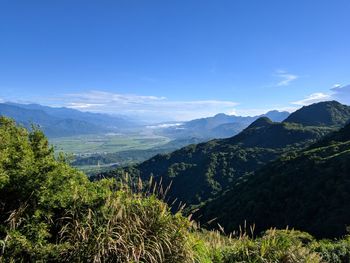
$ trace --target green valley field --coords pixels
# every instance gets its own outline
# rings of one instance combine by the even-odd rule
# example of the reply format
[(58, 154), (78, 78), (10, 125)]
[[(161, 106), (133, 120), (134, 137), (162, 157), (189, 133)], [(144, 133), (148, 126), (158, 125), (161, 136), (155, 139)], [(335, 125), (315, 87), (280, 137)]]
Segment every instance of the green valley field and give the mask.
[(83, 135), (67, 137), (55, 138), (51, 139), (51, 143), (53, 144), (56, 151), (61, 152), (70, 153), (76, 155), (81, 155), (102, 154), (126, 151), (129, 150), (144, 150), (163, 145), (171, 141), (169, 138), (155, 135), (129, 134), (131, 135), (111, 133), (110, 134), (98, 135)]

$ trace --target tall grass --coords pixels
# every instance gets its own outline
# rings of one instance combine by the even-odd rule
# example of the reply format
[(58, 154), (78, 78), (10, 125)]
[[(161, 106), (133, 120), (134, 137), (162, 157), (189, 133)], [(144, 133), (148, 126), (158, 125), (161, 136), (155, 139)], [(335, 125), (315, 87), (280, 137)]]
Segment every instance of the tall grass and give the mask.
[(147, 262), (151, 263), (162, 262), (191, 262), (192, 256), (189, 241), (189, 234), (190, 222), (186, 220), (179, 214), (172, 215), (169, 210), (168, 206), (153, 195), (146, 196), (141, 193), (133, 193), (128, 190), (113, 192), (105, 201), (101, 208), (94, 211), (89, 208), (83, 211), (80, 209), (71, 208), (61, 222), (62, 226), (60, 232), (60, 243), (68, 242), (70, 245), (63, 255), (64, 259), (71, 262)]

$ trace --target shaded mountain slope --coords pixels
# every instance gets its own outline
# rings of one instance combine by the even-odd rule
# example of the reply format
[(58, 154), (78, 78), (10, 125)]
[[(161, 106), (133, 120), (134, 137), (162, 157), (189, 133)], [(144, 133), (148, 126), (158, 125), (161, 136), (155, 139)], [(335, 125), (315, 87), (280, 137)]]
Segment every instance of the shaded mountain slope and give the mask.
[(350, 119), (350, 106), (344, 105), (336, 101), (325, 101), (327, 102), (322, 102), (314, 104), (309, 106), (305, 106), (293, 113), (285, 120), (285, 122), (296, 123), (301, 124), (307, 126), (315, 126), (313, 125), (322, 126), (342, 126), (346, 124)]
[[(335, 124), (330, 127), (322, 125), (318, 126), (305, 126), (301, 124), (284, 122), (276, 123), (265, 117), (258, 119), (237, 135), (231, 138), (214, 140), (204, 143), (190, 145), (172, 153), (158, 155), (138, 165), (121, 170), (111, 172), (102, 176), (120, 176), (120, 172), (126, 171), (136, 177), (140, 176), (146, 182), (152, 175), (158, 181), (162, 180), (164, 187), (172, 184), (169, 194), (169, 200), (176, 199), (189, 205), (197, 205), (217, 196), (234, 185), (238, 178), (252, 173), (285, 153), (302, 149), (321, 139), (326, 135), (339, 129)], [(315, 106), (328, 109), (328, 103), (320, 103), (299, 109), (298, 114), (305, 115)], [(320, 116), (313, 116), (317, 120)], [(312, 120), (312, 116), (308, 118)]]
[[(239, 134), (231, 138), (218, 140), (214, 140), (204, 143), (188, 146), (169, 154), (158, 155), (134, 167), (126, 169), (134, 176), (140, 176), (143, 180), (147, 180), (152, 176), (157, 180), (162, 180), (164, 186), (172, 184), (169, 194), (170, 199), (176, 199), (191, 205), (195, 205), (214, 197), (222, 191), (228, 189), (237, 179), (262, 167), (267, 163), (277, 158), (282, 154), (293, 149), (299, 149), (313, 143), (333, 130), (327, 127), (305, 127), (299, 124), (281, 123), (275, 123), (265, 117), (257, 120)], [(110, 173), (105, 176), (118, 176), (119, 171)]]
[(209, 202), (201, 208), (197, 215), (204, 224), (212, 219), (217, 218), (210, 226), (214, 226), (218, 223), (228, 231), (234, 230), (247, 219), (248, 224), (255, 224), (258, 231), (274, 226), (278, 228), (292, 227), (309, 232), (319, 237), (338, 237), (346, 233), (346, 227), (350, 225), (350, 125), (332, 134), (320, 142), (298, 153), (291, 153), (280, 159), (267, 165), (253, 175), (243, 177), (235, 183), (233, 187), (220, 197)]
[(233, 137), (226, 140), (227, 143), (234, 144), (239, 144), (245, 147), (253, 147), (276, 148), (284, 148), (291, 145), (302, 146), (305, 142), (309, 142), (320, 138), (329, 132), (334, 131), (335, 130), (329, 127), (305, 126), (299, 124), (283, 122), (284, 123), (275, 123), (266, 117), (262, 117), (255, 121), (242, 132), (236, 136)]

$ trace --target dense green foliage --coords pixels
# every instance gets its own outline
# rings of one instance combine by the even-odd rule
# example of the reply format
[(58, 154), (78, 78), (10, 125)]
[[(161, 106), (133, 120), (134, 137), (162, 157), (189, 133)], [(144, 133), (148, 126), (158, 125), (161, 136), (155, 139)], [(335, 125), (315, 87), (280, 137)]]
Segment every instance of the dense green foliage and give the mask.
[(145, 195), (141, 193), (135, 193), (111, 180), (103, 180), (94, 183), (90, 182), (85, 175), (66, 164), (62, 157), (56, 160), (47, 140), (41, 131), (35, 130), (29, 134), (25, 129), (18, 127), (8, 119), (0, 118), (0, 237), (1, 253), (0, 260), (22, 262), (39, 261), (72, 262), (187, 262), (192, 258), (189, 232), (190, 222), (178, 214), (172, 216), (167, 205), (157, 199), (152, 195)]
[(223, 226), (226, 230), (231, 231), (237, 228), (245, 220), (252, 224), (254, 223), (258, 230), (267, 229), (272, 225), (281, 228), (288, 226), (302, 229), (320, 237), (337, 237), (345, 234), (350, 221), (350, 124), (338, 132), (332, 134), (316, 144), (300, 152), (287, 155), (268, 165), (253, 175), (247, 176), (236, 182), (234, 186), (222, 196), (206, 204), (199, 213), (202, 217), (203, 222), (216, 218), (216, 222)]

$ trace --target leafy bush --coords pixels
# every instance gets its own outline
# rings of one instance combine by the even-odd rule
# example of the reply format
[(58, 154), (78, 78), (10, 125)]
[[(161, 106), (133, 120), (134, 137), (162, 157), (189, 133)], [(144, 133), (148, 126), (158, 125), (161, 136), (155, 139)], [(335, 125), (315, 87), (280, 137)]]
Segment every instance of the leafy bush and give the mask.
[(327, 262), (350, 262), (350, 238), (349, 236), (337, 241), (326, 240), (322, 240), (318, 242), (314, 242), (312, 245), (312, 249), (320, 254), (323, 259)]
[(69, 166), (62, 157), (56, 159), (43, 133), (36, 129), (29, 133), (8, 119), (0, 118), (0, 125), (0, 183), (0, 220), (1, 260), (20, 262), (36, 261), (71, 262), (191, 262), (193, 256), (190, 241), (190, 222), (179, 214), (172, 215), (167, 205), (156, 198), (153, 194), (133, 193), (129, 187), (111, 180), (102, 180), (98, 182), (90, 182), (85, 175)]

